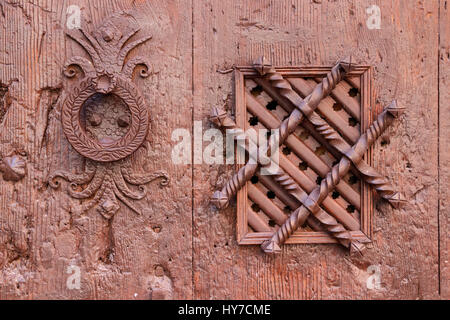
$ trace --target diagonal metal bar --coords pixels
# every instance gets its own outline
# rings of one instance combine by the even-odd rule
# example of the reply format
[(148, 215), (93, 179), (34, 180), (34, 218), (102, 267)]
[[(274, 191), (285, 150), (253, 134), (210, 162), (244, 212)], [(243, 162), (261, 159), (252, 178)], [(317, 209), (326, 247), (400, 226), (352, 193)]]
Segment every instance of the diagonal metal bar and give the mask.
[(311, 192), (303, 205), (294, 211), (282, 226), (273, 234), (272, 238), (264, 242), (261, 246), (264, 252), (269, 253), (276, 253), (281, 251), (280, 245), (284, 243), (307, 218), (310, 212), (314, 213), (320, 211), (320, 205), (327, 195), (332, 191), (342, 178), (346, 175), (350, 168), (351, 163), (360, 163), (365, 152), (397, 117), (405, 110), (397, 105), (395, 101), (387, 107), (384, 110), (371, 125), (352, 148), (346, 152), (345, 157), (342, 157), (339, 163), (332, 167), (331, 171), (327, 174), (326, 178), (322, 180), (321, 184)]
[[(324, 225), (325, 229), (345, 247), (357, 248), (360, 253), (364, 250), (364, 245), (356, 241), (351, 241), (351, 233), (340, 223), (336, 219), (321, 208), (319, 208), (316, 212), (312, 212), (315, 217)], [(308, 196), (283, 168), (281, 162), (278, 170), (273, 176), (275, 181), (289, 194), (299, 201), (300, 204), (307, 205)], [(217, 126), (228, 129), (238, 129), (234, 120), (229, 117), (225, 111), (217, 108), (212, 108), (212, 115), (211, 119)], [(245, 144), (243, 146), (239, 145), (251, 156), (252, 156)], [(271, 163), (263, 165), (261, 167), (269, 167)], [(257, 144), (254, 140), (249, 142), (252, 143)]]
[[(298, 138), (295, 134), (291, 134), (284, 142), (284, 144), (304, 161), (307, 163), (310, 168), (323, 178), (328, 173), (331, 168), (317, 155)], [(263, 124), (266, 129), (275, 129), (280, 126), (281, 121), (278, 117), (264, 107), (246, 90), (247, 110), (251, 114), (258, 117), (258, 121)], [(345, 198), (359, 210), (361, 207), (361, 197), (344, 179), (336, 188), (343, 196)], [(308, 121), (304, 120), (302, 124), (304, 126)]]
[[(351, 70), (352, 66), (349, 59), (344, 59), (336, 64), (322, 81), (316, 85), (312, 93), (303, 100), (296, 100), (293, 89), (286, 91), (286, 96), (294, 99), (299, 107), (292, 112), (289, 117), (282, 121), (279, 128), (280, 132), (279, 144), (281, 145), (288, 136), (294, 131), (304, 118), (304, 116), (300, 108), (313, 112), (323, 98), (329, 95), (330, 93), (343, 78), (345, 74)], [(214, 193), (211, 200), (218, 208), (222, 208), (227, 207), (232, 196), (236, 194), (255, 173), (259, 165), (252, 163), (248, 163), (238, 170), (238, 171), (225, 185), (221, 190)], [(274, 86), (281, 89), (290, 87), (289, 83), (281, 77)], [(269, 70), (262, 60), (262, 63), (256, 62), (259, 71), (262, 75)]]
[[(290, 101), (296, 108), (300, 110), (303, 114), (315, 127), (318, 132), (334, 147), (344, 156), (351, 147), (332, 127), (313, 110), (307, 106), (312, 102), (318, 104), (321, 99), (317, 102), (320, 97), (316, 92), (318, 91), (317, 86), (312, 93), (304, 99), (309, 102), (305, 104), (299, 94), (292, 88), (290, 83), (267, 62), (264, 57), (260, 57), (253, 66), (263, 76), (268, 79), (273, 86), (279, 89), (281, 95)], [(357, 169), (362, 175), (365, 181), (374, 187), (380, 195), (392, 205), (396, 208), (402, 201), (401, 193), (395, 192), (390, 182), (383, 176), (362, 160), (354, 164)], [(347, 64), (351, 65), (351, 59), (349, 59)], [(329, 73), (326, 78), (330, 77)]]

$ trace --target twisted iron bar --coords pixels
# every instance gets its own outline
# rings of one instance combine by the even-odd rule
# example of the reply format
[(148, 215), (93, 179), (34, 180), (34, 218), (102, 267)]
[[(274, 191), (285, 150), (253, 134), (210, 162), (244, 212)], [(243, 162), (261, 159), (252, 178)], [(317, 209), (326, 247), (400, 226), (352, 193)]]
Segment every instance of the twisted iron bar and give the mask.
[[(396, 118), (402, 113), (404, 109), (400, 107), (399, 108), (394, 100), (377, 118), (360, 138), (354, 146), (345, 153), (346, 157), (342, 157), (339, 163), (336, 164), (322, 181), (320, 185), (311, 192), (303, 205), (293, 212), (283, 225), (276, 231), (270, 239), (264, 242), (261, 246), (264, 252), (269, 253), (276, 253), (281, 251), (280, 245), (286, 241), (305, 220), (311, 211), (315, 216), (320, 210), (320, 205), (327, 196), (348, 172), (352, 163), (360, 163), (365, 152)], [(339, 226), (335, 227), (335, 234), (340, 232)], [(353, 249), (359, 250), (357, 247)]]
[[(327, 74), (326, 78), (321, 82), (306, 99), (308, 104), (302, 104), (302, 98), (292, 88), (289, 82), (266, 61), (264, 57), (260, 57), (256, 62), (254, 66), (259, 73), (269, 80), (274, 87), (278, 88), (281, 95), (286, 98), (309, 119), (319, 133), (334, 147), (344, 156), (351, 147), (341, 136), (337, 131), (308, 106), (317, 104), (335, 88), (331, 85), (342, 80), (343, 75), (336, 66), (332, 68), (331, 72)], [(395, 191), (391, 183), (382, 175), (363, 161), (354, 164), (357, 169), (362, 175), (365, 181), (374, 187), (381, 197), (388, 201), (393, 207), (398, 207), (402, 201), (402, 195)], [(347, 58), (340, 62), (347, 72), (352, 70), (351, 58)]]
[(280, 124), (280, 144), (295, 130), (302, 120), (304, 116), (308, 117), (313, 114), (322, 99), (329, 95), (339, 82), (343, 79), (344, 75), (352, 70), (351, 58), (349, 57), (339, 61), (315, 87), (313, 91), (308, 96), (303, 99), (295, 92), (288, 81), (284, 79), (282, 75), (273, 67), (267, 61), (264, 57), (260, 57), (255, 62), (253, 67), (263, 76), (271, 82), (272, 86), (279, 90), (280, 95), (291, 101), (297, 108)]
[[(308, 210), (301, 210), (298, 208), (291, 213), (290, 216), (296, 214), (299, 216), (298, 221), (298, 226), (303, 225), (307, 219), (310, 213), (312, 213), (331, 235), (337, 239), (339, 243), (346, 247), (350, 247), (352, 254), (355, 250), (361, 253), (365, 248), (363, 244), (355, 240), (352, 240), (352, 236), (348, 230), (332, 216), (322, 209), (320, 206), (316, 212), (314, 212), (309, 210), (310, 206), (308, 200), (308, 196), (303, 192), (301, 190), (298, 185), (288, 174), (281, 170), (273, 176), (274, 180), (280, 184), (287, 192), (298, 200), (302, 205), (299, 207), (304, 207)], [(290, 236), (286, 234), (286, 239)], [(282, 232), (286, 232), (283, 229)]]
[[(330, 232), (344, 247), (349, 247), (351, 236), (350, 232), (332, 216), (319, 207), (319, 211), (314, 216), (324, 225), (326, 230)], [(295, 198), (302, 204), (306, 205), (307, 194), (301, 190), (300, 186), (284, 171), (282, 167), (278, 167), (278, 171), (273, 174), (274, 180), (280, 184), (283, 188), (287, 192)], [(224, 110), (216, 108), (212, 109), (211, 121), (215, 123), (218, 127), (230, 129), (237, 129), (236, 123), (227, 114)], [(234, 186), (244, 179), (246, 171), (241, 174), (237, 173), (226, 187), (230, 186)], [(352, 241), (356, 243), (352, 245), (351, 248), (357, 248), (359, 252), (363, 251), (364, 247), (362, 244)], [(309, 214), (309, 212), (305, 212), (304, 219), (303, 218), (299, 225), (303, 225)], [(226, 201), (228, 200), (219, 198), (220, 194), (216, 196), (217, 201)], [(271, 165), (269, 162), (268, 164), (262, 165), (262, 167), (267, 167)]]
[[(263, 57), (259, 57), (254, 64), (254, 68), (263, 76), (271, 82), (272, 86), (278, 89), (281, 96), (285, 97), (297, 107), (288, 118), (283, 121), (280, 126), (280, 140), (283, 141), (295, 130), (301, 121), (302, 115), (307, 118), (315, 125), (317, 130), (328, 140), (338, 140), (341, 136), (331, 127), (314, 111), (322, 100), (331, 93), (331, 92), (344, 77), (344, 75), (352, 70), (353, 66), (351, 62), (351, 57), (347, 57), (336, 64), (331, 70), (314, 89), (310, 95), (303, 99), (295, 92), (288, 81), (284, 79), (282, 75)], [(320, 222), (325, 225), (326, 230), (339, 239), (351, 239), (350, 233), (334, 218), (321, 209), (314, 215)], [(301, 214), (303, 215), (299, 225), (303, 224), (307, 218), (309, 214), (308, 210), (302, 210)], [(360, 251), (363, 249), (363, 245), (355, 244), (351, 247)], [(344, 240), (343, 243), (347, 247), (348, 241)], [(289, 188), (293, 188), (293, 184), (290, 184)], [(282, 175), (281, 179), (287, 179)], [(298, 199), (303, 203), (304, 199)]]
[[(271, 65), (267, 64), (264, 57), (260, 57), (254, 64), (254, 68), (262, 75), (266, 75), (280, 91), (283, 96), (289, 99), (295, 99), (297, 108), (280, 124), (279, 129), (280, 134), (279, 139), (279, 145), (282, 145), (285, 140), (298, 126), (304, 118), (304, 113), (307, 115), (312, 114), (322, 99), (329, 95), (331, 91), (335, 88), (338, 82), (342, 80), (345, 74), (351, 70), (351, 58), (344, 59), (337, 63), (331, 70), (305, 99), (301, 99), (295, 92), (290, 85)], [(236, 194), (255, 173), (259, 166), (252, 163), (247, 163), (226, 183), (222, 190), (214, 192), (211, 201), (216, 206), (221, 209), (227, 207), (231, 198)], [(219, 114), (214, 117), (219, 124), (225, 118), (223, 114)], [(223, 127), (227, 128), (228, 123), (223, 123)], [(270, 146), (267, 153), (270, 154)]]

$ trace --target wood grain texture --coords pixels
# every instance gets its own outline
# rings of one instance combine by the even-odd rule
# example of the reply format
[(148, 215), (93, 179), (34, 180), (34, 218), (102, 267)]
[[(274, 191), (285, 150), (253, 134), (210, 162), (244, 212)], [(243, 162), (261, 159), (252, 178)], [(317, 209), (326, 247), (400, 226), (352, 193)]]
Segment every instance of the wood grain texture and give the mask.
[[(0, 32), (0, 80), (8, 88), (11, 104), (0, 125), (0, 151), (2, 155), (14, 149), (23, 149), (27, 156), (28, 175), (16, 184), (0, 181), (0, 299), (54, 298), (119, 299), (192, 298), (192, 198), (190, 190), (192, 185), (191, 168), (186, 165), (174, 165), (166, 155), (171, 151), (169, 128), (191, 128), (191, 81), (190, 72), (192, 68), (191, 3), (183, 1), (160, 2), (134, 1), (64, 1), (37, 0), (33, 1), (0, 1), (0, 20), (3, 27)], [(140, 25), (144, 34), (153, 34), (153, 39), (130, 54), (128, 59), (145, 54), (152, 62), (154, 71), (149, 78), (135, 80), (142, 91), (151, 115), (151, 131), (148, 148), (140, 148), (132, 158), (134, 172), (150, 172), (163, 168), (170, 172), (172, 183), (166, 188), (161, 188), (156, 184), (149, 185), (149, 195), (136, 205), (143, 210), (140, 217), (123, 205), (110, 223), (92, 210), (78, 217), (72, 209), (81, 205), (80, 200), (71, 200), (63, 189), (53, 190), (44, 183), (49, 172), (59, 169), (82, 173), (85, 160), (71, 148), (62, 131), (60, 116), (62, 87), (69, 88), (71, 83), (62, 77), (63, 62), (73, 55), (87, 56), (80, 46), (65, 36), (68, 5), (78, 5), (87, 28), (92, 30), (110, 15), (122, 10), (130, 11)], [(81, 288), (69, 290), (66, 284), (69, 275), (66, 270), (71, 264), (81, 268)]]
[[(18, 182), (0, 180), (0, 299), (64, 298), (111, 299), (185, 298), (350, 299), (421, 299), (450, 297), (449, 288), (450, 277), (448, 241), (449, 223), (449, 105), (449, 5), (447, 0), (413, 1), (387, 0), (312, 1), (308, 0), (209, 1), (79, 0), (0, 0), (0, 157), (14, 150), (27, 160), (27, 175)], [(376, 169), (388, 177), (407, 198), (407, 206), (397, 211), (380, 201), (375, 208), (373, 243), (363, 258), (351, 258), (336, 244), (324, 245), (310, 244), (286, 246), (276, 258), (264, 255), (257, 246), (238, 246), (236, 239), (235, 201), (227, 210), (219, 212), (209, 203), (210, 195), (236, 171), (232, 165), (174, 165), (170, 160), (172, 129), (185, 128), (192, 132), (193, 120), (202, 121), (204, 130), (213, 126), (208, 120), (211, 106), (223, 106), (234, 112), (234, 85), (231, 73), (218, 73), (235, 65), (248, 65), (262, 53), (275, 65), (332, 65), (341, 57), (352, 54), (358, 62), (373, 66), (377, 103), (375, 112), (395, 98), (408, 109), (393, 127), (388, 149), (376, 144), (373, 155)], [(151, 171), (165, 169), (173, 182), (162, 190), (156, 183), (149, 186), (149, 195), (139, 203), (144, 215), (137, 216), (123, 205), (110, 225), (94, 211), (77, 218), (71, 210), (81, 204), (71, 200), (63, 190), (49, 189), (45, 182), (50, 170), (63, 169), (78, 173), (84, 170), (84, 160), (71, 148), (62, 131), (60, 117), (62, 88), (71, 84), (62, 77), (62, 67), (68, 56), (85, 55), (80, 46), (66, 39), (67, 6), (78, 4), (89, 28), (93, 28), (112, 13), (131, 9), (143, 31), (152, 33), (153, 39), (129, 56), (145, 55), (153, 63), (154, 73), (144, 80), (137, 80), (151, 112), (150, 147), (139, 150), (133, 158), (134, 170)], [(381, 7), (382, 21), (380, 30), (368, 30), (366, 8), (373, 4)], [(81, 267), (81, 290), (69, 290), (67, 267), (72, 264)], [(372, 265), (380, 266), (381, 288), (369, 290), (366, 284)]]
[[(235, 237), (235, 204), (220, 213), (209, 205), (208, 198), (236, 170), (230, 166), (195, 166), (194, 172), (194, 298), (266, 298), (270, 299), (329, 298), (435, 298), (439, 296), (438, 261), (438, 133), (437, 54), (438, 32), (438, 1), (419, 2), (391, 1), (293, 1), (281, 2), (269, 1), (235, 2), (213, 1), (207, 3), (194, 2), (194, 71), (194, 120), (203, 121), (204, 126), (210, 126), (206, 119), (211, 105), (219, 105), (233, 111), (233, 83), (231, 74), (221, 74), (216, 70), (225, 70), (234, 65), (250, 65), (255, 58), (263, 54), (275, 65), (332, 65), (340, 57), (352, 54), (358, 62), (375, 66), (374, 73), (377, 103), (373, 111), (380, 112), (380, 107), (395, 98), (407, 108), (404, 116), (390, 129), (395, 132), (389, 142), (389, 151), (379, 144), (374, 149), (375, 168), (390, 179), (398, 189), (406, 194), (408, 201), (404, 208), (396, 210), (381, 202), (376, 204), (374, 240), (365, 256), (358, 259), (351, 258), (336, 245), (295, 245), (284, 247), (281, 256), (265, 257), (258, 247), (238, 247)], [(381, 8), (382, 21), (381, 30), (368, 30), (366, 8), (375, 3)], [(373, 290), (367, 288), (366, 282), (371, 274), (371, 265), (380, 265), (381, 287)]]
[(440, 21), (439, 40), (439, 134), (439, 208), (440, 253), (439, 262), (440, 260), (440, 290), (442, 299), (450, 299), (450, 253), (449, 249), (450, 215), (450, 152), (447, 150), (450, 145), (450, 123), (449, 119), (450, 109), (450, 21), (450, 2), (441, 0), (439, 4)]

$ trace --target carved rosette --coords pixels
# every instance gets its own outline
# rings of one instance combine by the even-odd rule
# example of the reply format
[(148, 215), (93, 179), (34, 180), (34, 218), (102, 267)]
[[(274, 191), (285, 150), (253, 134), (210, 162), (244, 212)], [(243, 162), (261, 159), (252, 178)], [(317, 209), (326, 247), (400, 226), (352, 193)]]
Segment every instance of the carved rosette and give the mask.
[[(139, 210), (133, 205), (132, 200), (141, 200), (146, 194), (145, 184), (157, 178), (163, 178), (161, 185), (166, 185), (169, 180), (167, 174), (163, 171), (147, 174), (137, 174), (132, 172), (129, 156), (145, 143), (149, 125), (149, 115), (148, 108), (139, 89), (132, 81), (133, 73), (137, 66), (143, 67), (138, 74), (142, 79), (149, 76), (150, 64), (142, 57), (137, 56), (125, 62), (126, 57), (131, 50), (150, 39), (150, 35), (136, 40), (132, 39), (140, 29), (126, 14), (116, 14), (109, 18), (91, 34), (83, 29), (69, 31), (67, 35), (83, 47), (89, 56), (90, 60), (80, 56), (71, 57), (65, 64), (63, 72), (66, 77), (74, 79), (75, 83), (62, 105), (61, 117), (63, 130), (68, 141), (75, 150), (87, 159), (87, 170), (81, 174), (74, 174), (59, 170), (49, 175), (49, 185), (55, 189), (59, 186), (58, 177), (70, 182), (68, 192), (71, 197), (78, 199), (91, 199), (82, 205), (81, 211), (85, 211), (95, 206), (100, 214), (109, 219), (119, 210), (119, 200), (138, 214)], [(121, 115), (117, 120), (117, 126), (128, 129), (121, 137), (109, 136), (111, 130), (106, 131), (107, 136), (100, 139), (86, 129), (86, 105), (93, 99), (101, 100), (100, 103), (107, 104), (111, 102), (111, 97), (126, 106), (129, 115)], [(89, 121), (91, 125), (98, 126), (104, 117), (95, 114)], [(116, 106), (107, 106), (106, 112), (111, 114)]]

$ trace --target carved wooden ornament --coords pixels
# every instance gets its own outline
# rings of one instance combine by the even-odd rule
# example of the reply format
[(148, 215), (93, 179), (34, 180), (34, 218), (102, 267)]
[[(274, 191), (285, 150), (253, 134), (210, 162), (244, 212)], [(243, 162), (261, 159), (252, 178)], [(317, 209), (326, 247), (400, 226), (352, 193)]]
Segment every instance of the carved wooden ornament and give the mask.
[(283, 243), (340, 243), (352, 252), (363, 253), (364, 243), (371, 242), (373, 206), (371, 187), (383, 198), (395, 207), (402, 202), (402, 196), (394, 190), (388, 180), (372, 167), (372, 146), (385, 130), (404, 110), (394, 101), (372, 120), (372, 100), (371, 67), (354, 65), (350, 57), (343, 59), (331, 68), (325, 67), (295, 67), (275, 68), (261, 56), (252, 67), (239, 67), (235, 68), (236, 104), (236, 122), (221, 108), (213, 108), (211, 120), (220, 127), (228, 129), (240, 128), (245, 131), (249, 128), (279, 129), (280, 156), (278, 173), (271, 175), (261, 175), (258, 169), (264, 166), (254, 162), (239, 166), (238, 171), (222, 188), (214, 193), (211, 201), (219, 208), (226, 207), (233, 196), (237, 193), (237, 236), (239, 244), (260, 244), (265, 253), (279, 253)]
[[(110, 219), (119, 208), (118, 199), (138, 214), (140, 212), (130, 201), (142, 199), (146, 194), (145, 184), (159, 177), (163, 178), (161, 185), (168, 184), (168, 175), (162, 171), (146, 174), (133, 173), (129, 156), (145, 143), (149, 125), (149, 115), (148, 108), (140, 91), (132, 80), (133, 72), (137, 66), (141, 66), (139, 76), (144, 78), (149, 76), (150, 64), (142, 57), (134, 57), (125, 62), (128, 52), (152, 38), (148, 35), (136, 40), (131, 39), (141, 29), (125, 14), (116, 14), (109, 18), (91, 34), (82, 29), (68, 31), (67, 35), (83, 47), (89, 55), (90, 59), (79, 56), (72, 57), (64, 65), (64, 75), (77, 81), (70, 91), (65, 93), (66, 97), (63, 103), (61, 116), (63, 132), (74, 149), (87, 159), (86, 171), (82, 174), (75, 174), (59, 170), (50, 174), (49, 183), (54, 189), (60, 185), (56, 178), (60, 177), (71, 182), (68, 192), (75, 199), (91, 199), (80, 208), (83, 212), (96, 205), (99, 212), (106, 218)], [(134, 189), (128, 185), (135, 185)]]
[(4, 181), (13, 181), (15, 182), (21, 180), (25, 176), (26, 172), (26, 163), (22, 156), (12, 154), (2, 159), (0, 158), (0, 173), (2, 173)]

